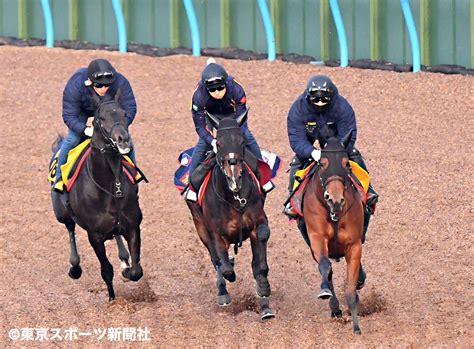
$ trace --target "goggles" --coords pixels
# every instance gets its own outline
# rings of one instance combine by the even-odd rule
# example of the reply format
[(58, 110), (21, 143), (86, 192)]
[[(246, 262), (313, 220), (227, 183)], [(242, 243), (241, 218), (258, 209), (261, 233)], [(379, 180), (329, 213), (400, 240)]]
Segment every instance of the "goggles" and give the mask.
[(114, 75), (114, 73), (112, 72), (99, 72), (92, 74), (92, 78), (94, 79), (98, 79), (104, 77), (113, 77)]
[(211, 93), (218, 91), (221, 91), (225, 89), (225, 85), (219, 85), (221, 86), (211, 87), (207, 88), (207, 90)]
[(110, 87), (111, 84), (103, 84), (94, 82), (93, 85), (94, 87), (99, 88), (106, 87)]
[(319, 102), (328, 103), (331, 101), (333, 94), (331, 90), (327, 89), (316, 88), (312, 88), (307, 91), (308, 93), (308, 98), (310, 102), (315, 103)]

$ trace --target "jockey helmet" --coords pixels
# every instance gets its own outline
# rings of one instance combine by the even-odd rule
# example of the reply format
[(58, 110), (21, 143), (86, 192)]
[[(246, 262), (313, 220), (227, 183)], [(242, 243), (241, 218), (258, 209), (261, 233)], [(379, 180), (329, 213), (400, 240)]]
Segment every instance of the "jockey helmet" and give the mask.
[(109, 85), (113, 83), (116, 79), (114, 69), (109, 61), (102, 59), (96, 59), (91, 61), (88, 67), (87, 73), (89, 78), (92, 82), (92, 83), (104, 85)]
[(228, 77), (228, 75), (224, 68), (220, 65), (216, 63), (209, 63), (205, 68), (202, 73), (201, 80), (203, 84), (207, 89), (212, 88), (223, 86), (225, 85)]
[(307, 97), (308, 101), (314, 105), (315, 105), (318, 111), (324, 111), (331, 103), (333, 99), (336, 89), (336, 87), (329, 77), (325, 75), (315, 75), (308, 80), (306, 89)]

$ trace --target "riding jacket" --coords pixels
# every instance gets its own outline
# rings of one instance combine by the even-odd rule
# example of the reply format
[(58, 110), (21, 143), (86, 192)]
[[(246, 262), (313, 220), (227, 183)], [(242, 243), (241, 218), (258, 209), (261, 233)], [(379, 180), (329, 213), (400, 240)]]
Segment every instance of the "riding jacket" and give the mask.
[[(226, 83), (226, 92), (223, 98), (219, 100), (212, 98), (200, 80), (192, 98), (192, 113), (196, 131), (198, 133), (199, 137), (205, 140), (207, 144), (211, 144), (214, 138), (210, 132), (210, 126), (206, 127), (206, 114), (207, 112), (214, 115), (226, 115), (233, 114), (237, 117), (246, 111), (246, 97), (245, 92), (241, 85), (232, 78), (234, 77), (228, 76)], [(247, 121), (241, 127), (245, 133), (248, 128)]]
[(325, 111), (321, 113), (317, 111), (315, 106), (308, 101), (306, 91), (296, 99), (289, 111), (287, 119), (287, 127), (290, 146), (299, 158), (303, 159), (307, 159), (311, 158), (311, 152), (316, 148), (312, 145), (318, 137), (321, 128), (327, 123), (334, 123), (337, 130), (336, 137), (341, 140), (347, 134), (352, 131), (352, 136), (348, 146), (349, 150), (353, 148), (356, 141), (357, 133), (355, 114), (351, 106), (344, 97), (340, 96), (337, 89), (336, 89), (331, 103)]
[[(66, 125), (72, 130), (79, 134), (83, 133), (86, 127), (87, 118), (94, 116), (97, 108), (96, 103), (92, 97), (95, 92), (92, 86), (86, 86), (85, 83), (88, 79), (87, 72), (87, 68), (79, 68), (71, 77), (64, 88), (63, 95), (63, 119)], [(125, 110), (129, 126), (135, 118), (137, 108), (135, 98), (129, 82), (122, 74), (114, 71), (116, 79), (103, 98), (112, 98), (120, 88), (121, 96), (119, 100), (121, 107)]]

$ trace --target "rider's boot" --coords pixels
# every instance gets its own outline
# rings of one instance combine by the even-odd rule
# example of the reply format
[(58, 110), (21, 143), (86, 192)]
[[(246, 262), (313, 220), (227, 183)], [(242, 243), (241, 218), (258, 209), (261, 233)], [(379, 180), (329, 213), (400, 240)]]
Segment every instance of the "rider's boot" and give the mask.
[(186, 201), (192, 202), (196, 203), (198, 199), (197, 194), (191, 186), (188, 186), (183, 195)]
[[(293, 191), (295, 180), (295, 176), (296, 172), (302, 168), (302, 164), (298, 157), (294, 156), (290, 164), (289, 184), (288, 189), (290, 198), (293, 193)], [(290, 202), (289, 200), (282, 212), (290, 218), (296, 218), (299, 216), (298, 215), (294, 210), (291, 204), (291, 200)]]
[(370, 214), (374, 214), (375, 212), (376, 205), (378, 201), (379, 197), (378, 193), (373, 189), (372, 184), (369, 184), (366, 201), (366, 209)]

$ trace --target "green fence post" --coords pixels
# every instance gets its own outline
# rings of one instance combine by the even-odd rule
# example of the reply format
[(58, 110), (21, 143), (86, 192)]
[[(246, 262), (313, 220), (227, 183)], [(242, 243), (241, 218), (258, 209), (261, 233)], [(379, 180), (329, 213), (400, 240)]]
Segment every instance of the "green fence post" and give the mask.
[(430, 64), (430, 31), (429, 27), (430, 19), (430, 7), (429, 0), (420, 0), (420, 33), (421, 55), (421, 64), (429, 66)]
[(18, 28), (19, 38), (23, 39), (27, 39), (28, 37), (28, 27), (27, 12), (28, 14), (27, 7), (27, 1), (25, 0), (19, 0), (18, 3)]
[(130, 21), (129, 16), (129, 0), (122, 0), (121, 3), (124, 17), (126, 28), (128, 29), (130, 24), (129, 21)]
[(280, 4), (280, 0), (271, 0), (271, 6), (270, 10), (271, 14), (271, 18), (273, 23), (275, 39), (276, 49), (276, 53), (281, 53), (281, 26), (280, 21), (281, 23), (280, 17), (281, 9)]
[(78, 12), (79, 14), (78, 7), (78, 0), (69, 0), (69, 38), (74, 41), (78, 40), (79, 28), (79, 24), (78, 26), (79, 21), (78, 16), (79, 18)]
[(473, 68), (474, 66), (474, 0), (471, 0), (470, 5), (470, 38), (471, 58), (471, 68)]
[(323, 61), (328, 60), (330, 56), (329, 49), (329, 26), (330, 10), (328, 0), (321, 0), (320, 5), (320, 30), (321, 36), (320, 40), (321, 44), (321, 60)]
[(380, 60), (380, 7), (379, 0), (371, 0), (370, 3), (370, 15), (369, 13), (370, 19), (370, 56), (371, 60), (375, 61)]
[(170, 48), (174, 48), (179, 47), (180, 43), (179, 34), (179, 5), (178, 1), (181, 1), (179, 0), (170, 0)]
[(230, 46), (230, 24), (231, 26), (230, 17), (230, 5), (229, 0), (221, 0), (220, 5), (220, 44), (221, 48), (226, 48)]

